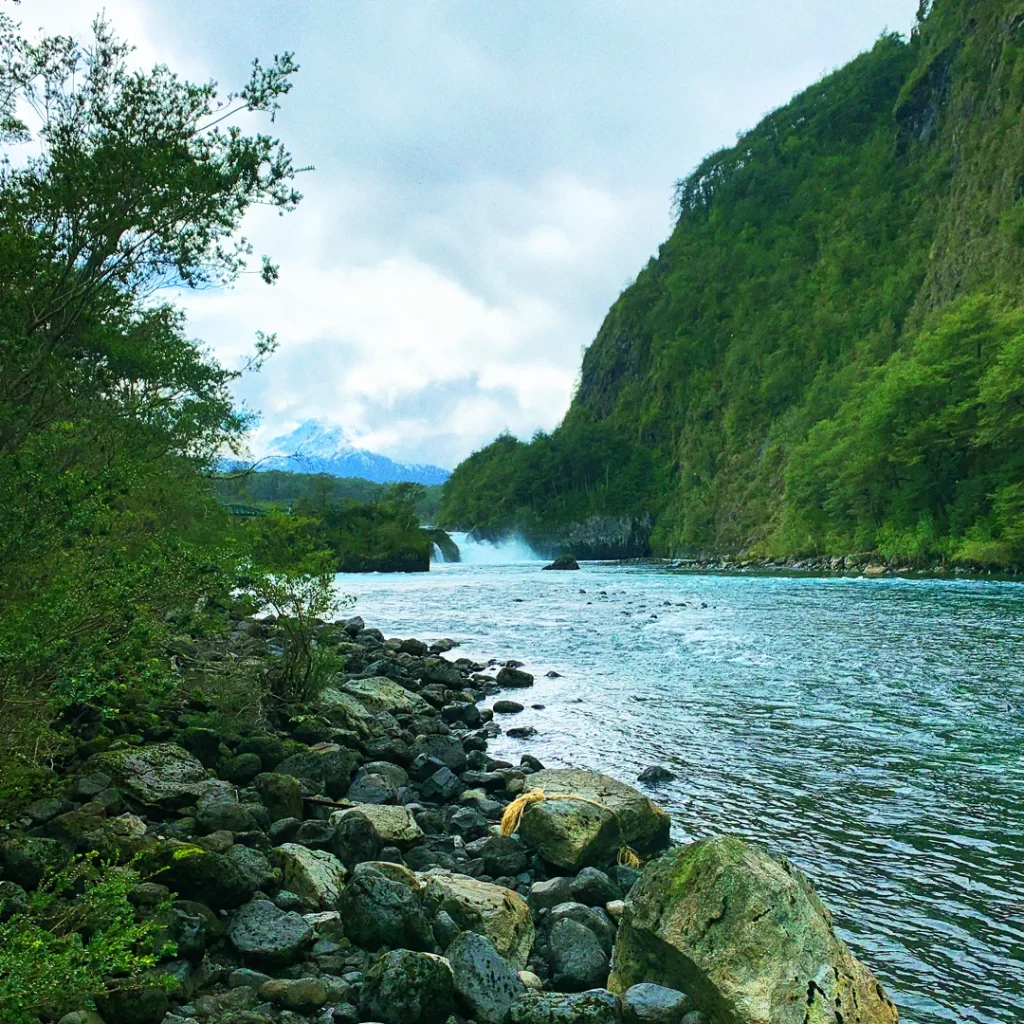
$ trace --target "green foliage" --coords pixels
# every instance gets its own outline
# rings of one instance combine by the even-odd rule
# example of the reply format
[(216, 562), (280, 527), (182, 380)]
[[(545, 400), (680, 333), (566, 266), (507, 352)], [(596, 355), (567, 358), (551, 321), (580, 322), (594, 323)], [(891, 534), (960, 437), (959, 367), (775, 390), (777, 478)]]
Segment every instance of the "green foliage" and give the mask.
[(166, 906), (138, 921), (128, 897), (140, 879), (134, 868), (101, 864), (91, 855), (76, 860), (69, 868), (46, 879), (29, 897), (28, 907), (0, 923), (0, 1018), (7, 1024), (34, 1024), (44, 1012), (52, 1019), (86, 1004), (92, 997), (120, 988), (132, 988), (158, 960), (174, 954), (174, 947), (161, 936), (160, 914)]
[(286, 510), (302, 503), (315, 509), (341, 504), (347, 499), (366, 504), (375, 504), (386, 500), (390, 488), (410, 486), (417, 489), (413, 505), (421, 523), (432, 523), (436, 519), (442, 485), (387, 485), (359, 478), (341, 478), (323, 474), (309, 474), (272, 470), (262, 472), (240, 472), (228, 473), (215, 480), (215, 492), (219, 501), (225, 504), (236, 503)]
[[(243, 133), (232, 121), (242, 112), (273, 117), (297, 67), (289, 54), (254, 67), (244, 87), (220, 97), (215, 86), (184, 82), (163, 66), (144, 73), (128, 68), (128, 48), (99, 20), (87, 47), (63, 36), (28, 41), (9, 17), (0, 14), (0, 143), (30, 143), (0, 159), (0, 553), (0, 762), (28, 752), (38, 759), (60, 753), (60, 737), (45, 726), (67, 706), (94, 705), (109, 713), (162, 696), (176, 679), (163, 656), (169, 621), (203, 596), (230, 588), (241, 554), (205, 479), (225, 448), (237, 447), (248, 420), (234, 408), (229, 388), (239, 373), (223, 368), (185, 332), (183, 313), (154, 299), (157, 288), (228, 283), (244, 268), (251, 247), (238, 233), (243, 215), (256, 203), (290, 211), (298, 200), (290, 156), (270, 135)], [(274, 348), (274, 338), (257, 335), (251, 369)]]
[(456, 468), (442, 498), (442, 525), (543, 535), (596, 514), (654, 515), (653, 548), (666, 554), (759, 552), (783, 555), (877, 551), (896, 560), (1021, 560), (1017, 490), (1024, 468), (1024, 344), (1020, 325), (1024, 186), (1019, 155), (1024, 144), (1024, 31), (1009, 0), (983, 5), (939, 0), (926, 8), (911, 41), (887, 34), (869, 51), (773, 112), (729, 149), (713, 154), (676, 187), (677, 226), (669, 239), (614, 304), (583, 361), (580, 388), (561, 427), (526, 444), (503, 437)]
[(348, 500), (324, 507), (305, 498), (295, 504), (293, 514), (273, 512), (264, 517), (244, 520), (242, 528), (256, 563), (274, 571), (301, 568), (313, 557), (333, 572), (395, 571), (426, 571), (429, 567), (431, 541), (419, 525), (416, 503), (421, 497), (421, 485), (395, 485), (375, 505)]
[(285, 636), (284, 650), (270, 665), (265, 674), (269, 695), (283, 706), (307, 702), (313, 699), (341, 667), (337, 659), (316, 646), (316, 631), (326, 618), (336, 618), (341, 610), (353, 604), (353, 598), (336, 594), (333, 575), (321, 555), (313, 554), (291, 568), (269, 572), (252, 566), (243, 582), (257, 603), (274, 613)]

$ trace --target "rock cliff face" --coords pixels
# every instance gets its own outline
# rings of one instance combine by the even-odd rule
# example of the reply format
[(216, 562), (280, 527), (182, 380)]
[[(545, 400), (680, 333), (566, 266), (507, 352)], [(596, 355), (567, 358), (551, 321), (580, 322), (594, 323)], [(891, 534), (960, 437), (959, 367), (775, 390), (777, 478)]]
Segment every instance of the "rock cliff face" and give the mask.
[(591, 516), (583, 522), (571, 524), (558, 538), (557, 545), (559, 550), (579, 559), (616, 559), (645, 557), (650, 554), (650, 539), (653, 520), (652, 515), (643, 513), (636, 516), (614, 517)]

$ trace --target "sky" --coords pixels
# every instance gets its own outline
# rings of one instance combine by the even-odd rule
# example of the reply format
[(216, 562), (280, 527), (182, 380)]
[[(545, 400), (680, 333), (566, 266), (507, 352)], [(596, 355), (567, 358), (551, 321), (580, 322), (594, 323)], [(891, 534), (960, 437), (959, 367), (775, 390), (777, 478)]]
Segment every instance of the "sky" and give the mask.
[(101, 8), (144, 66), (161, 61), (192, 80), (216, 79), (226, 89), (244, 82), (250, 60), (291, 49), (302, 69), (272, 128), (307, 171), (296, 182), (305, 197), (296, 212), (283, 217), (263, 208), (251, 212), (243, 227), (257, 254), (269, 253), (282, 270), (272, 288), (247, 274), (231, 289), (170, 295), (189, 312), (189, 330), (229, 366), (241, 364), (258, 330), (277, 333), (280, 348), (262, 370), (238, 383), (238, 398), (262, 417), (251, 450), (311, 417), (342, 427), (362, 446), (404, 461), (452, 466), (506, 429), (523, 438), (558, 425), (570, 403), (582, 356), (612, 303), (670, 233), (673, 183), (800, 90), (864, 50), (886, 29), (909, 33), (919, 0), (475, 0), (27, 0), (10, 10), (28, 33), (38, 28), (85, 36)]

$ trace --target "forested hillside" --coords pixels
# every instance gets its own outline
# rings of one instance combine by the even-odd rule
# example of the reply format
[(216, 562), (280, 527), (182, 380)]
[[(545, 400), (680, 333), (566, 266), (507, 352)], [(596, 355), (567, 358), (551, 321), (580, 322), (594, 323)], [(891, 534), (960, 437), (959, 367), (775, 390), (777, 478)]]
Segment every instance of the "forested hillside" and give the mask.
[(670, 238), (613, 305), (583, 362), (580, 387), (561, 427), (526, 444), (504, 436), (459, 466), (444, 491), (441, 522), (491, 533), (520, 529), (536, 544), (586, 555), (736, 553), (794, 555), (878, 550), (890, 558), (1008, 564), (1024, 558), (1024, 150), (1024, 10), (1008, 0), (939, 0), (923, 9), (911, 39), (884, 35), (872, 49), (772, 113), (731, 148), (715, 153), (676, 186), (678, 222)]

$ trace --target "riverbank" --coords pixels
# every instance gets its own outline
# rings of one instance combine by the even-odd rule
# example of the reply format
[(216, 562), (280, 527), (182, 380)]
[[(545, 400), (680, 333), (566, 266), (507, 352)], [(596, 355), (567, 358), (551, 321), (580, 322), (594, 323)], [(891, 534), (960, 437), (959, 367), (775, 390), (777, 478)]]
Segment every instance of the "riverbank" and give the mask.
[[(547, 1024), (553, 1020), (698, 1022), (718, 1019), (721, 999), (742, 1019), (757, 1019), (748, 1001), (783, 962), (810, 957), (869, 1002), (862, 1021), (895, 1020), (888, 1002), (867, 992), (875, 983), (832, 932), (798, 871), (738, 840), (702, 842), (656, 857), (668, 844), (668, 818), (643, 792), (595, 773), (547, 769), (529, 752), (516, 764), (489, 756), (486, 748), (535, 681), (519, 665), (448, 657), (453, 642), (387, 638), (358, 619), (318, 627), (317, 643), (345, 665), (306, 707), (230, 709), (223, 694), (285, 641), (281, 624), (227, 609), (219, 625), (178, 640), (181, 697), (161, 708), (119, 714), (106, 722), (83, 713), (73, 726), (75, 748), (51, 777), (48, 795), (35, 801), (4, 832), (0, 846), (5, 914), (22, 912), (47, 872), (91, 851), (141, 872), (126, 895), (139, 921), (156, 921), (175, 946), (156, 967), (98, 1000), (101, 1019), (80, 1011), (66, 1023), (155, 1024), (207, 1019), (249, 1024), (277, 1021), (371, 1021), (441, 1024), (454, 1014), (484, 1023)], [(693, 936), (713, 918), (720, 935), (715, 956), (698, 958), (697, 976), (650, 963), (647, 951), (663, 929), (653, 909), (671, 906), (685, 877), (694, 933), (677, 929), (670, 940), (694, 962)], [(725, 920), (715, 908), (716, 880), (726, 877), (745, 893)], [(775, 959), (770, 970), (746, 945), (756, 924)], [(764, 921), (763, 904), (788, 908), (782, 919)], [(796, 971), (804, 1005), (809, 999), (803, 964)], [(656, 863), (637, 885), (641, 860)]]
[(977, 578), (1015, 580), (1021, 577), (1021, 568), (1014, 566), (986, 566), (978, 564), (933, 563), (923, 566), (912, 565), (899, 561), (887, 562), (880, 556), (849, 555), (824, 558), (753, 558), (749, 559), (705, 558), (686, 559), (674, 558), (644, 558), (619, 560), (618, 564), (656, 564), (682, 572), (703, 573), (777, 573), (854, 578), (858, 577), (877, 578), (893, 577), (904, 578)]

